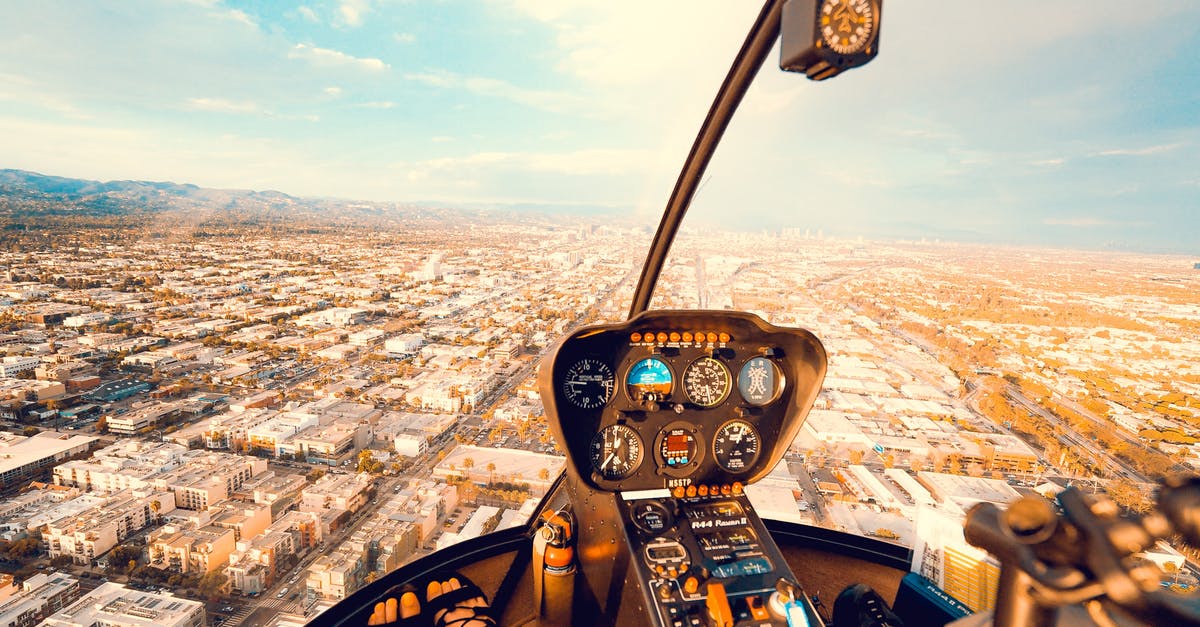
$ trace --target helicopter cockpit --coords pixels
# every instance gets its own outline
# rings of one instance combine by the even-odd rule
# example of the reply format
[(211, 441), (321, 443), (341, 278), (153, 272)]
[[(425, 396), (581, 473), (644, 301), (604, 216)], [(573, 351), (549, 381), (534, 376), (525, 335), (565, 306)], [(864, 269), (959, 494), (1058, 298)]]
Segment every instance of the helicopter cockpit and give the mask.
[(1117, 624), (1090, 604), (1103, 597), (1128, 611), (1118, 620), (1200, 620), (1191, 600), (1164, 596), (1123, 560), (1155, 540), (1178, 533), (1193, 536), (1200, 497), (1195, 482), (1177, 481), (1164, 492), (1162, 512), (1138, 521), (1122, 521), (1103, 504), (1068, 491), (1060, 511), (1022, 501), (1004, 513), (984, 507), (971, 511), (967, 539), (993, 552), (1001, 562), (1000, 595), (995, 616), (973, 616), (939, 590), (921, 586), (906, 576), (912, 556), (907, 548), (870, 538), (760, 518), (745, 488), (766, 476), (783, 458), (818, 396), (828, 362), (822, 341), (805, 329), (776, 326), (753, 314), (729, 310), (650, 310), (649, 302), (671, 244), (719, 140), (762, 63), (782, 34), (780, 66), (822, 81), (869, 62), (879, 51), (880, 0), (767, 0), (733, 64), (684, 165), (653, 242), (626, 321), (582, 327), (566, 336), (540, 368), (539, 389), (551, 430), (566, 456), (566, 467), (530, 524), (470, 540), (413, 562), (360, 590), (309, 624), (366, 626), (375, 605), (405, 583), (426, 581), (440, 573), (461, 571), (487, 591), (502, 624), (819, 625), (827, 622), (830, 610), (811, 589), (840, 590), (862, 582), (880, 592), (869, 602), (894, 605), (895, 614), (833, 618), (833, 624), (934, 624), (1051, 624), (1058, 620)]

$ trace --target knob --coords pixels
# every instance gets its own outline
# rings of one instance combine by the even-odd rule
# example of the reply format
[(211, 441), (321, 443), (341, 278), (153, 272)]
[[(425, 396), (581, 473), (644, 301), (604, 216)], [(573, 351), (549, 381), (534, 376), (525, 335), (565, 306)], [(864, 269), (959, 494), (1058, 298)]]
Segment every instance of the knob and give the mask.
[(670, 585), (666, 583), (663, 583), (658, 586), (657, 590), (660, 597), (664, 600), (670, 600), (673, 594), (673, 592)]
[(684, 592), (690, 595), (694, 594), (698, 591), (699, 585), (699, 580), (694, 576), (688, 576), (684, 583), (683, 588)]
[(722, 583), (718, 582), (710, 582), (707, 586), (707, 592), (706, 605), (708, 613), (713, 625), (717, 627), (733, 627), (733, 617), (732, 612), (725, 589)]

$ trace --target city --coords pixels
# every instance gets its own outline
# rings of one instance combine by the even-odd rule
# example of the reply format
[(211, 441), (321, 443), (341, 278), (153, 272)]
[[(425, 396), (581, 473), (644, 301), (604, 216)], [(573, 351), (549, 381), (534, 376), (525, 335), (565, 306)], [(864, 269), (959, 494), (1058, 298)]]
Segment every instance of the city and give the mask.
[[(7, 279), (0, 287), (2, 464), (0, 617), (15, 624), (86, 625), (93, 608), (127, 598), (126, 625), (297, 625), (402, 564), (463, 540), (527, 521), (565, 463), (548, 432), (534, 378), (537, 365), (561, 337), (582, 325), (623, 318), (648, 233), (644, 227), (590, 221), (573, 225), (532, 219), (478, 227), (430, 220), (408, 229), (298, 227), (280, 232), (168, 230), (155, 233), (74, 228), (21, 234), (0, 258)], [(822, 393), (784, 464), (746, 491), (763, 517), (817, 525), (900, 543), (923, 555), (954, 549), (941, 529), (959, 527), (966, 507), (981, 500), (1005, 504), (1027, 493), (1051, 496), (1070, 484), (1105, 492), (1129, 511), (1145, 511), (1153, 482), (1169, 471), (1196, 469), (1200, 420), (1200, 272), (1187, 257), (912, 242), (831, 239), (801, 228), (754, 234), (687, 230), (680, 236), (652, 307), (746, 309), (776, 324), (812, 329), (831, 355)], [(1146, 555), (1186, 587), (1197, 582), (1182, 553), (1164, 544)], [(988, 608), (987, 593), (965, 591), (959, 600), (974, 609)]]

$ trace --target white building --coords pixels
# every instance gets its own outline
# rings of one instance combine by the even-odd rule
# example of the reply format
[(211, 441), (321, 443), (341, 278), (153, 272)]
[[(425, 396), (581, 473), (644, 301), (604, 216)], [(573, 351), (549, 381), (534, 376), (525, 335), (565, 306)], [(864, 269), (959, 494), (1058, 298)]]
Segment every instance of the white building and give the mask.
[(45, 431), (30, 437), (19, 436), (5, 432), (0, 432), (0, 488), (4, 488), (22, 481), (45, 468), (73, 456), (85, 454), (99, 438), (76, 435), (69, 435), (53, 431)]
[(78, 580), (67, 574), (56, 572), (35, 574), (22, 583), (18, 592), (0, 602), (0, 627), (32, 627), (38, 624), (48, 616), (62, 609), (79, 598), (80, 593)]
[(131, 590), (120, 584), (108, 581), (70, 605), (47, 618), (43, 625), (52, 627), (203, 627), (207, 621), (203, 603), (179, 598), (172, 595)]

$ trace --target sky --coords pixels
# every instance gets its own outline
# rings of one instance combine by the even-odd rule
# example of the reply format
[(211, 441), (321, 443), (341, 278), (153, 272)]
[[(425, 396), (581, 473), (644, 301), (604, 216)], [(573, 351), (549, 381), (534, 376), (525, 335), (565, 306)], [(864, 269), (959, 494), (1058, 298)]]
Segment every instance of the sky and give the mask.
[[(0, 26), (0, 167), (97, 180), (166, 180), (222, 188), (274, 189), (295, 195), (386, 201), (543, 204), (559, 211), (603, 206), (655, 224), (700, 122), (761, 5), (739, 1), (547, 0), (110, 1), (8, 0)], [(686, 224), (751, 229), (797, 226), (848, 237), (938, 239), (1200, 254), (1200, 3), (1184, 0), (1137, 3), (1097, 0), (979, 2), (891, 0), (884, 5), (879, 55), (871, 64), (822, 83), (779, 71), (777, 52), (767, 60), (715, 157)]]

